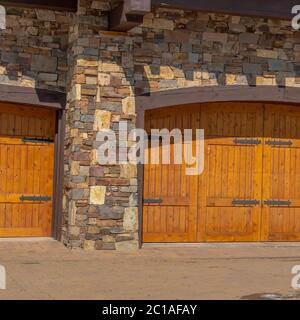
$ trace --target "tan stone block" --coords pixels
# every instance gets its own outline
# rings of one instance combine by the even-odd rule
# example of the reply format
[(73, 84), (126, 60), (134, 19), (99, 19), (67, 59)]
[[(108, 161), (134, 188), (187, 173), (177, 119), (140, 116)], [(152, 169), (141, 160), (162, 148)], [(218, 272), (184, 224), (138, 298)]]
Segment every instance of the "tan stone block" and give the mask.
[(81, 100), (81, 85), (79, 84), (77, 84), (72, 87), (71, 96), (71, 101), (76, 101)]
[(161, 66), (160, 69), (160, 77), (163, 79), (167, 79), (169, 80), (174, 79), (174, 72), (171, 67), (167, 66)]
[(278, 52), (274, 50), (257, 49), (256, 52), (257, 50), (257, 56), (260, 57), (273, 59), (277, 59), (278, 57)]
[(2, 75), (6, 74), (6, 67), (2, 66), (0, 66), (0, 75)]
[(148, 28), (152, 28), (153, 26), (153, 20), (152, 18), (148, 18), (146, 15), (143, 20), (142, 28), (143, 27)]
[(76, 213), (77, 211), (76, 202), (71, 200), (69, 203), (68, 214), (68, 224), (71, 226), (76, 224)]
[(90, 204), (98, 205), (102, 205), (105, 203), (106, 187), (104, 186), (92, 186), (90, 189)]
[(256, 85), (276, 85), (276, 79), (274, 78), (267, 78), (259, 76), (257, 77), (256, 78)]
[(81, 84), (85, 84), (86, 80), (86, 78), (84, 74), (80, 74), (76, 75), (76, 83)]
[(99, 63), (98, 61), (89, 60), (83, 59), (79, 59), (77, 60), (77, 64), (78, 66), (87, 67), (97, 67)]
[(295, 77), (286, 77), (285, 80), (285, 85), (288, 86), (294, 86), (295, 84)]
[(91, 163), (92, 165), (97, 164), (97, 150), (95, 149), (94, 148), (91, 152)]
[(80, 162), (78, 161), (72, 161), (71, 166), (71, 175), (74, 176), (78, 175), (79, 174), (80, 166)]
[(202, 80), (208, 80), (209, 78), (209, 72), (207, 71), (202, 71)]
[(236, 84), (236, 75), (232, 74), (226, 74), (226, 85), (232, 85)]
[(96, 94), (96, 102), (99, 103), (101, 102), (101, 88), (102, 87), (98, 86)]
[(139, 249), (139, 244), (138, 240), (132, 240), (128, 241), (116, 242), (116, 250), (123, 251), (134, 251)]
[(121, 70), (120, 66), (115, 63), (100, 63), (99, 66), (99, 71), (104, 72), (120, 72)]
[(99, 227), (97, 226), (88, 226), (87, 232), (91, 234), (95, 234), (99, 233)]
[(133, 97), (128, 97), (122, 100), (122, 109), (124, 114), (135, 114), (135, 98)]
[(94, 68), (93, 69), (89, 68), (88, 68), (84, 70), (84, 74), (87, 75), (97, 76), (98, 74), (98, 69)]
[(157, 18), (155, 18), (153, 19), (152, 28), (166, 30), (174, 30), (174, 22), (172, 20)]
[(104, 235), (102, 238), (103, 242), (110, 243), (111, 243), (115, 242), (115, 238), (112, 236), (108, 235)]
[(78, 236), (80, 233), (80, 227), (76, 226), (69, 226), (68, 231), (69, 234), (72, 235)]
[(26, 79), (22, 78), (21, 81), (20, 85), (24, 87), (29, 87), (33, 88), (36, 87), (36, 81), (33, 79)]
[(111, 112), (110, 111), (102, 110), (97, 110), (95, 111), (95, 115), (94, 128), (93, 126), (94, 131), (100, 131), (105, 129), (105, 130), (110, 128), (111, 114)]
[(129, 178), (127, 179), (135, 178), (137, 175), (137, 166), (134, 164), (124, 164), (120, 166), (121, 168), (121, 177), (124, 178)]
[(77, 137), (78, 135), (78, 129), (76, 129), (72, 128), (70, 131), (70, 136), (73, 137)]
[(86, 84), (90, 85), (94, 85), (97, 84), (97, 78), (95, 77), (86, 77)]
[(122, 116), (118, 115), (114, 114), (113, 116), (112, 114), (111, 121), (114, 122), (119, 122), (121, 117)]
[(83, 244), (84, 250), (94, 250), (95, 248), (95, 241), (93, 240), (84, 240), (84, 246)]
[(123, 225), (124, 229), (128, 231), (136, 231), (138, 228), (138, 208), (136, 207), (128, 207), (130, 208), (125, 208), (124, 214)]
[(185, 74), (183, 70), (178, 68), (175, 68), (173, 69), (174, 73), (174, 77), (177, 78), (184, 78), (185, 76)]
[(88, 220), (88, 224), (91, 225), (96, 225), (97, 223), (97, 218), (89, 218)]
[(111, 78), (109, 74), (103, 73), (98, 73), (98, 84), (101, 86), (108, 86), (110, 84)]
[(94, 9), (100, 10), (103, 11), (110, 11), (111, 9), (110, 4), (109, 2), (101, 1), (94, 1), (96, 0), (92, 1), (91, 8)]

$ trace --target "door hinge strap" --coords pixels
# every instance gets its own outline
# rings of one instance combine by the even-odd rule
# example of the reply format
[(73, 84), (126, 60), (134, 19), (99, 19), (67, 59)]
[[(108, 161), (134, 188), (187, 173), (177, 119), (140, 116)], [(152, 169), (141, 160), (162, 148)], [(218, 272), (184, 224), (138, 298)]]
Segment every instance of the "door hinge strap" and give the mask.
[(46, 139), (30, 138), (24, 138), (23, 137), (22, 142), (33, 143), (53, 143), (54, 141), (50, 139)]
[(264, 203), (265, 205), (270, 206), (291, 206), (292, 202), (290, 200), (286, 201), (274, 200), (265, 200)]
[(232, 201), (232, 205), (249, 205), (253, 206), (261, 204), (260, 203), (260, 201), (258, 200), (247, 200), (235, 199)]
[(255, 139), (235, 139), (232, 141), (236, 144), (252, 145), (259, 145), (261, 144), (261, 140)]
[(267, 142), (266, 140), (266, 145), (275, 146), (292, 146), (293, 144), (293, 142), (291, 141), (280, 141), (272, 140), (268, 140)]
[(143, 203), (146, 204), (160, 204), (164, 201), (161, 199), (143, 199)]
[(47, 201), (51, 201), (52, 198), (48, 196), (26, 196), (22, 195), (20, 198), (21, 201), (29, 201), (36, 202)]

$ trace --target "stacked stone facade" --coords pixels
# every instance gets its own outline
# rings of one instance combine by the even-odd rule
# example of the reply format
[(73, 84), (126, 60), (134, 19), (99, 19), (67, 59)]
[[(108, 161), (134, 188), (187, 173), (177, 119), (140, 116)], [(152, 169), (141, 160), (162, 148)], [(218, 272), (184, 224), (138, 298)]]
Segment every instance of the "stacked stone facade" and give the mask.
[(143, 24), (126, 33), (109, 32), (108, 12), (114, 4), (107, 1), (80, 0), (78, 12), (74, 14), (31, 10), (13, 9), (8, 17), (8, 29), (0, 34), (1, 40), (0, 46), (1, 50), (0, 77), (7, 84), (67, 90), (67, 119), (65, 149), (65, 172), (63, 216), (63, 241), (68, 246), (89, 249), (138, 249), (138, 219), (137, 196), (138, 186), (136, 165), (100, 165), (97, 160), (97, 149), (101, 143), (98, 138), (99, 132), (106, 129), (118, 130), (119, 121), (127, 121), (129, 130), (136, 127), (135, 97), (143, 93), (197, 86), (267, 85), (300, 87), (300, 32), (292, 30), (289, 21), (271, 20), (267, 19), (160, 9), (146, 15)]
[(66, 76), (68, 68), (67, 60), (68, 38), (68, 33), (70, 22), (70, 14), (63, 12), (57, 12), (45, 10), (37, 10), (17, 8), (7, 8), (6, 26), (6, 30), (0, 31), (0, 80), (1, 84), (6, 84), (25, 87), (33, 87), (43, 88), (61, 91), (65, 91), (66, 85)]

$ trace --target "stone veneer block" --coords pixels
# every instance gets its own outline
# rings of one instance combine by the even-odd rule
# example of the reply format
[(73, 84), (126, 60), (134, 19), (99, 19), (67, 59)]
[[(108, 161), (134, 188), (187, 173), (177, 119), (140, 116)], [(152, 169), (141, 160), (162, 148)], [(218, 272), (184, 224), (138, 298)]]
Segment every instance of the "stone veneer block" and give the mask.
[(55, 57), (40, 55), (34, 55), (32, 56), (31, 65), (31, 69), (35, 71), (51, 72), (55, 72), (57, 67), (57, 58)]
[(122, 100), (122, 109), (124, 114), (135, 114), (135, 98), (133, 97), (128, 97)]
[(138, 229), (138, 208), (136, 207), (128, 207), (130, 208), (125, 208), (123, 222), (124, 229), (130, 231), (137, 231)]
[(204, 32), (203, 35), (203, 40), (215, 42), (220, 42), (224, 44), (227, 42), (228, 36), (226, 33), (208, 32)]
[(105, 202), (106, 187), (104, 186), (92, 186), (90, 189), (90, 204), (99, 205), (103, 205)]
[(111, 112), (110, 111), (102, 110), (96, 110), (95, 113), (94, 130), (95, 131), (100, 131), (104, 129), (106, 129), (105, 130), (110, 128), (111, 114)]
[(274, 50), (267, 50), (261, 49), (257, 49), (256, 52), (257, 52), (257, 56), (260, 57), (273, 59), (277, 59), (278, 57), (278, 52)]

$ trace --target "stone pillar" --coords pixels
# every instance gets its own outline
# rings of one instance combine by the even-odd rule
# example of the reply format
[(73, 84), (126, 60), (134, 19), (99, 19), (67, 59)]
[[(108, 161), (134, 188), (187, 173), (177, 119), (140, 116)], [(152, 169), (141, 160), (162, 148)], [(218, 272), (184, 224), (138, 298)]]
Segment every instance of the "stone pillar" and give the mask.
[(108, 33), (108, 12), (110, 8), (107, 1), (80, 0), (77, 14), (73, 18), (69, 35), (69, 68), (68, 87), (67, 124), (65, 146), (65, 182), (63, 242), (70, 247), (80, 247), (86, 249), (138, 249), (137, 184), (137, 178), (136, 167), (132, 165), (99, 165), (97, 161), (97, 149), (101, 143), (97, 141), (97, 132), (109, 128), (117, 131), (120, 120), (128, 121), (128, 128), (134, 128), (136, 119), (132, 89), (133, 79), (132, 40), (129, 36)]

